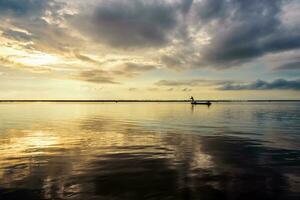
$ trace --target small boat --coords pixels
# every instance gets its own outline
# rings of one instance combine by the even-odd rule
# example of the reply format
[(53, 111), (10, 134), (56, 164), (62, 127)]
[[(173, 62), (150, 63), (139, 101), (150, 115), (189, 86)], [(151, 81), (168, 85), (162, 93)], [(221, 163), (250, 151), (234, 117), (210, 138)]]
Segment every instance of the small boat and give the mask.
[(211, 102), (210, 101), (204, 102), (198, 102), (194, 100), (193, 96), (189, 99), (191, 99), (191, 104), (194, 105), (205, 105), (210, 106), (211, 104)]
[(209, 102), (198, 102), (194, 101), (190, 103), (193, 105), (206, 105), (210, 106), (211, 104), (211, 102), (207, 101)]

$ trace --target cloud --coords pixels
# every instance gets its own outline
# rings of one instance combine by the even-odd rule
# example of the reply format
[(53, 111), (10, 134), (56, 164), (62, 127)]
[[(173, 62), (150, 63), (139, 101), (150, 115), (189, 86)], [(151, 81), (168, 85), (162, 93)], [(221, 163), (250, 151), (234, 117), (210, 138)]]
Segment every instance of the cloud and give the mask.
[(152, 65), (148, 64), (131, 63), (125, 63), (123, 70), (129, 72), (135, 73), (136, 72), (144, 72), (153, 70), (157, 69), (157, 66)]
[(98, 70), (86, 70), (79, 73), (81, 74), (71, 77), (76, 80), (80, 80), (88, 82), (95, 83), (100, 84), (98, 83), (105, 84), (119, 84), (119, 83), (115, 81), (113, 77), (106, 71), (100, 70), (96, 69)]
[(296, 62), (292, 62), (284, 64), (274, 69), (277, 70), (300, 70), (300, 62), (298, 61)]
[(18, 41), (31, 41), (33, 37), (31, 34), (21, 31), (9, 29), (4, 31), (3, 30), (2, 36), (3, 36), (10, 39)]
[(94, 39), (102, 43), (115, 47), (125, 48), (134, 47), (156, 47), (168, 43), (169, 39), (170, 33), (177, 25), (177, 18), (176, 13), (181, 9), (177, 6), (165, 0), (149, 0), (145, 1), (141, 0), (112, 0), (108, 1), (100, 1), (96, 6), (95, 10), (85, 15), (79, 15), (77, 19), (72, 22), (84, 33), (89, 35)]
[(0, 15), (6, 14), (4, 15), (13, 15), (21, 17), (28, 16), (34, 16), (41, 15), (41, 14), (48, 6), (50, 2), (54, 2), (51, 0), (0, 0)]
[(82, 61), (87, 62), (98, 65), (101, 65), (105, 63), (106, 62), (101, 62), (90, 57), (85, 55), (80, 54), (78, 51), (74, 51), (74, 56), (78, 59)]
[[(73, 79), (90, 82), (94, 83), (113, 84), (119, 84), (121, 83), (114, 80), (117, 78), (131, 78), (139, 75), (145, 72), (152, 70), (157, 69), (157, 67), (152, 65), (133, 63), (124, 63), (115, 70), (109, 70), (107, 71), (99, 69), (93, 69), (81, 71), (78, 75), (72, 76)], [(85, 57), (87, 58), (83, 58), (83, 60), (87, 60), (87, 62), (94, 62), (94, 60), (89, 60), (89, 57)]]
[[(210, 44), (203, 48), (201, 52), (204, 60), (204, 64), (210, 64), (219, 67), (230, 67), (241, 64), (266, 53), (288, 49), (292, 49), (297, 46), (291, 45), (291, 40), (295, 40), (298, 33), (293, 37), (293, 34), (280, 29), (281, 21), (280, 23), (279, 14), (281, 6), (281, 0), (275, 0), (273, 1), (265, 0), (243, 1), (239, 0), (234, 0), (230, 1), (212, 1), (211, 3), (207, 3), (202, 8), (205, 12), (199, 12), (200, 20), (212, 27), (206, 29), (213, 28), (209, 30), (211, 39)], [(288, 34), (290, 38), (286, 37)], [(208, 0), (203, 1), (207, 2)]]
[(155, 83), (155, 85), (162, 86), (188, 86), (193, 87), (198, 86), (211, 85), (215, 85), (227, 83), (230, 83), (230, 81), (220, 80), (201, 79), (192, 79), (190, 80), (161, 80)]
[(153, 70), (158, 69), (158, 67), (154, 65), (148, 64), (138, 63), (129, 62), (122, 64), (119, 68), (113, 71), (112, 72), (116, 75), (121, 75), (129, 77), (134, 77), (146, 72)]
[[(155, 83), (155, 85), (159, 86), (172, 87), (182, 87), (186, 86), (190, 87), (207, 86), (216, 86), (218, 90), (270, 90), (274, 89), (299, 90), (300, 88), (300, 79), (298, 80), (289, 80), (279, 79), (272, 81), (274, 82), (270, 82), (259, 80), (255, 81), (257, 82), (249, 83), (245, 83), (234, 81), (223, 80), (203, 79), (192, 79), (190, 80), (161, 80)], [(183, 88), (184, 91), (190, 91), (189, 88)]]
[(53, 0), (0, 0), (0, 20), (4, 24), (0, 26), (0, 30), (3, 32), (2, 37), (12, 40), (15, 42), (27, 42), (26, 44), (22, 43), (16, 43), (22, 50), (31, 51), (37, 51), (60, 54), (67, 54), (71, 53), (72, 49), (78, 49), (82, 44), (82, 39), (74, 35), (74, 31), (67, 25), (66, 18), (67, 6), (66, 2)]
[(186, 61), (185, 57), (178, 54), (174, 55), (165, 55), (161, 56), (161, 58), (160, 59), (163, 64), (169, 68), (175, 69), (179, 70), (184, 67), (185, 64), (188, 64), (184, 61)]
[(0, 56), (0, 63), (2, 66), (0, 67), (7, 67), (9, 68), (21, 70), (33, 73), (48, 73), (52, 71), (52, 69), (48, 67), (44, 66), (31, 66), (27, 65), (17, 62), (16, 62), (8, 57), (6, 57)]
[(217, 19), (225, 15), (226, 13), (226, 4), (228, 4), (228, 2), (226, 3), (225, 1), (219, 0), (204, 0), (197, 4), (197, 14), (199, 18), (200, 18), (202, 22), (207, 22), (212, 20)]
[(181, 8), (181, 12), (184, 14), (187, 14), (190, 10), (193, 4), (194, 0), (182, 0), (181, 4), (179, 4), (180, 8)]
[(300, 79), (296, 80), (288, 80), (282, 79), (278, 79), (271, 82), (269, 82), (261, 80), (257, 80), (256, 82), (246, 84), (242, 84), (228, 83), (218, 89), (220, 90), (271, 90), (275, 89), (284, 90), (300, 90)]
[(175, 38), (183, 41), (179, 44), (172, 47), (173, 51), (162, 56), (161, 61), (171, 68), (192, 68), (211, 67), (223, 69), (240, 66), (271, 53), (279, 53), (296, 49), (300, 49), (300, 28), (295, 24), (299, 24), (299, 19), (295, 18), (296, 15), (291, 15), (287, 20), (282, 16), (290, 10), (284, 9), (288, 3), (296, 1), (288, 1), (276, 0), (272, 1), (266, 0), (255, 0), (251, 1), (237, 0), (204, 0), (195, 2), (190, 10), (190, 17), (187, 29), (195, 31), (188, 31), (188, 38)]
[[(97, 82), (116, 83), (115, 79), (135, 77), (141, 74), (165, 67), (172, 69), (192, 69), (206, 67), (210, 68), (223, 69), (240, 66), (270, 54), (286, 53), (300, 48), (300, 23), (298, 11), (300, 7), (296, 0), (285, 1), (281, 0), (177, 0), (96, 0), (85, 2), (80, 1), (54, 0), (0, 0), (0, 18), (5, 25), (0, 25), (2, 37), (10, 39), (11, 48), (21, 49), (28, 52), (33, 51), (38, 51), (42, 53), (57, 54), (67, 62), (75, 65), (80, 63), (78, 60), (91, 64), (85, 72), (77, 71), (79, 79), (91, 82)], [(181, 80), (162, 80), (156, 83), (158, 85), (171, 87), (180, 85), (188, 88), (200, 85), (225, 85), (222, 80)], [(276, 70), (288, 70), (297, 69), (296, 63), (287, 63)], [(109, 72), (101, 69), (92, 69), (93, 65), (101, 66), (108, 63), (107, 67), (111, 67)], [(117, 60), (111, 62), (103, 58), (112, 58)], [(97, 61), (101, 55), (105, 56)], [(74, 71), (79, 69), (74, 66)], [(122, 60), (125, 56), (127, 60)], [(96, 74), (92, 74), (93, 70)]]
[(299, 24), (300, 19), (294, 19), (296, 15), (288, 15), (288, 21), (286, 16), (291, 7), (296, 7), (294, 1), (271, 0), (255, 0), (251, 1), (237, 0), (210, 0), (194, 1), (190, 0), (174, 1), (158, 1), (152, 0), (148, 1), (138, 0), (114, 0), (99, 4), (93, 16), (93, 23), (97, 29), (93, 31), (101, 42), (105, 42), (114, 47), (130, 47), (134, 46), (143, 47), (154, 47), (158, 49), (163, 48), (165, 44), (169, 51), (165, 51), (160, 57), (162, 63), (171, 68), (191, 68), (212, 67), (222, 69), (239, 66), (271, 53), (278, 53), (296, 49), (300, 49), (300, 28), (294, 24)]
[(181, 90), (184, 92), (189, 92), (193, 90), (189, 88), (185, 88)]

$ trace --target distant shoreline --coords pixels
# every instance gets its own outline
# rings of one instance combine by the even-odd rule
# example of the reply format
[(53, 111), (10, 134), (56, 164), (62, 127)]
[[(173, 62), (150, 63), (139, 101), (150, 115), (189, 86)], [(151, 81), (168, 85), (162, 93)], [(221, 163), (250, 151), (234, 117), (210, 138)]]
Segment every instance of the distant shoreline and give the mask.
[[(168, 103), (190, 102), (190, 100), (0, 100), (0, 103), (130, 103), (149, 102)], [(195, 101), (204, 102), (209, 101), (214, 103), (223, 102), (300, 102), (300, 100), (197, 100)]]

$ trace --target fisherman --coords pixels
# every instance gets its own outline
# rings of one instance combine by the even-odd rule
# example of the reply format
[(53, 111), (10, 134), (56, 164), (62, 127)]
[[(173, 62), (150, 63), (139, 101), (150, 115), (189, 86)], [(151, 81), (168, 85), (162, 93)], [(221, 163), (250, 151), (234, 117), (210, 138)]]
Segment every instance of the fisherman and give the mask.
[(192, 95), (191, 98), (190, 98), (192, 103), (196, 102), (195, 101)]

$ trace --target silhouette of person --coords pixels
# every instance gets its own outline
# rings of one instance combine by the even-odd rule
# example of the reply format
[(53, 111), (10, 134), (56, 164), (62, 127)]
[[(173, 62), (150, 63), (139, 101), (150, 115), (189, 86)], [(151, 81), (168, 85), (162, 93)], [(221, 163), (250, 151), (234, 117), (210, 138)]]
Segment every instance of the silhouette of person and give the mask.
[(193, 103), (194, 101), (194, 99), (192, 95), (191, 98), (190, 98)]

